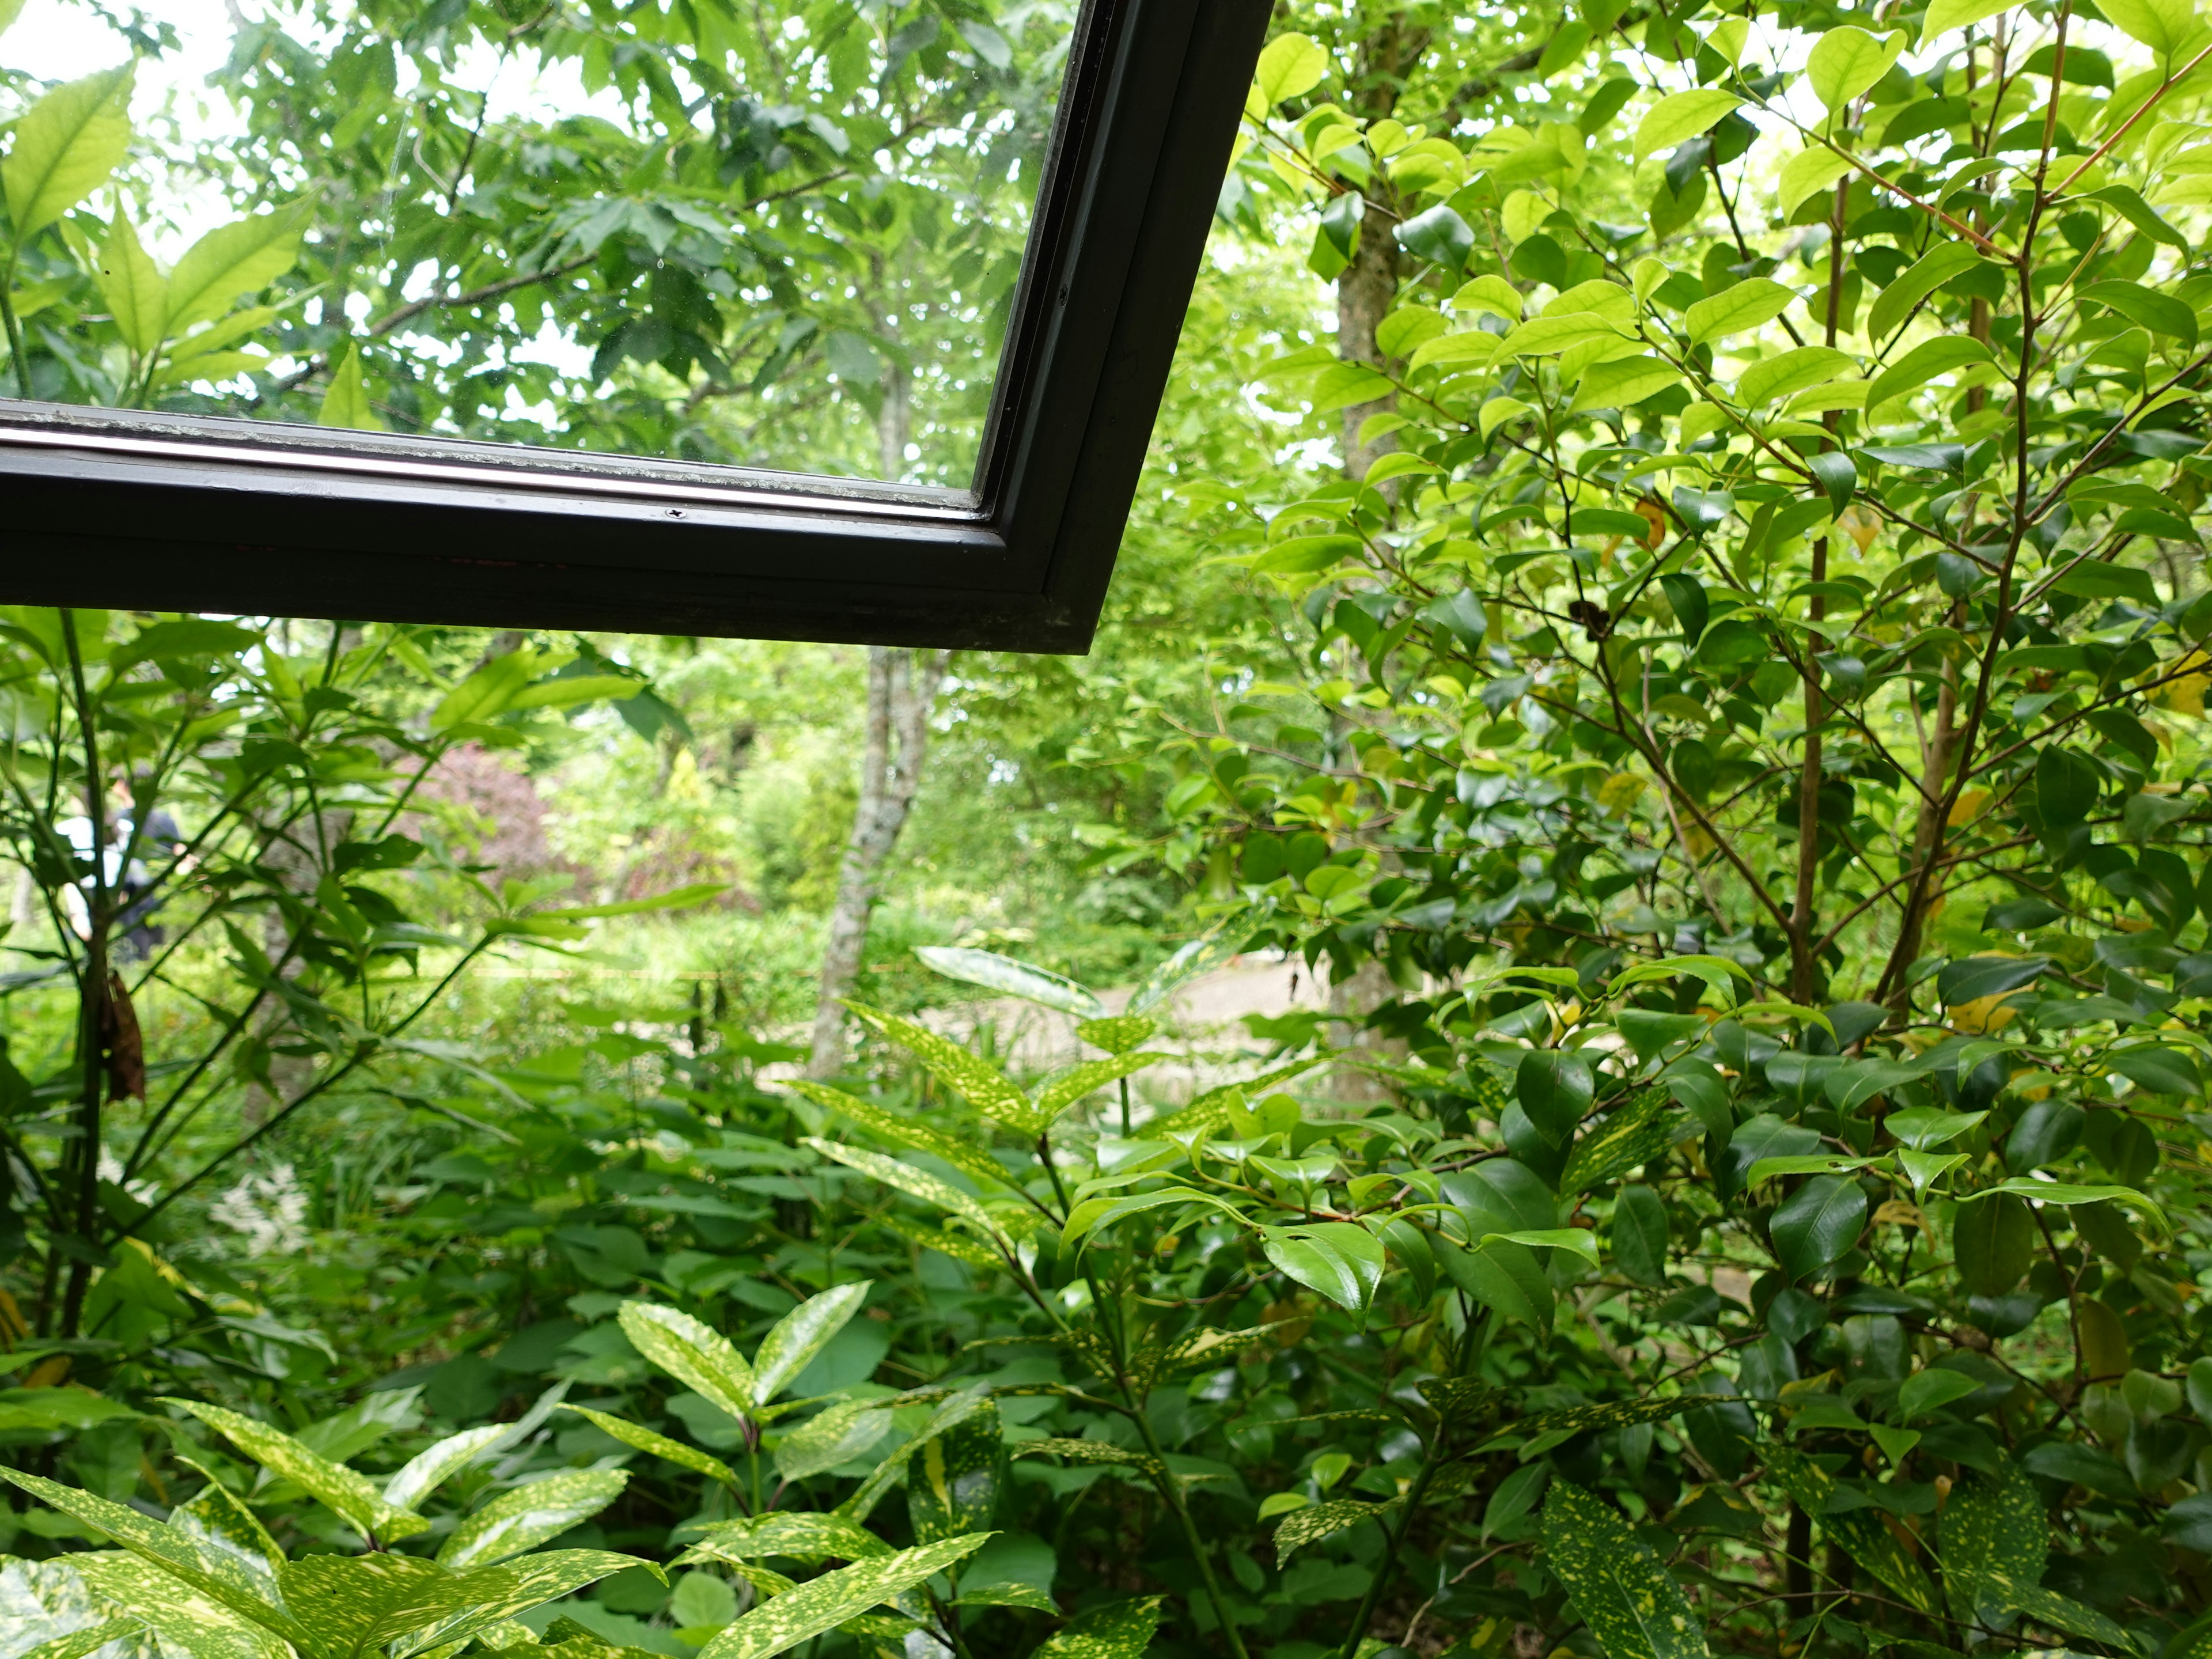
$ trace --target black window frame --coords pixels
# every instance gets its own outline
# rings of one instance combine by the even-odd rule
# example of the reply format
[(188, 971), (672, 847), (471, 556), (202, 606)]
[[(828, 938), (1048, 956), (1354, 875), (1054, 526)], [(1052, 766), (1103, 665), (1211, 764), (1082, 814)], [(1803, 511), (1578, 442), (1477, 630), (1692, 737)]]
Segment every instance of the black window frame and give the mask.
[(1095, 630), (1269, 15), (1269, 0), (1091, 0), (1079, 24), (972, 493), (489, 444), (26, 402), (0, 402), (0, 597), (26, 604), (1082, 653)]

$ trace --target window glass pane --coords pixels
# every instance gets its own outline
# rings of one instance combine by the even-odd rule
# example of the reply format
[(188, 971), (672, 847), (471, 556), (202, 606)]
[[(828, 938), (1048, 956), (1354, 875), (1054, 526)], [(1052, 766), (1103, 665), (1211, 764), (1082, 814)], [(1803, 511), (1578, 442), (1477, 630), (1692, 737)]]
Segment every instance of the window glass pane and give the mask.
[(15, 119), (5, 161), (6, 395), (65, 403), (320, 424), (968, 488), (971, 483), (1073, 29), (1076, 0), (29, 0), (0, 40), (1, 112)]

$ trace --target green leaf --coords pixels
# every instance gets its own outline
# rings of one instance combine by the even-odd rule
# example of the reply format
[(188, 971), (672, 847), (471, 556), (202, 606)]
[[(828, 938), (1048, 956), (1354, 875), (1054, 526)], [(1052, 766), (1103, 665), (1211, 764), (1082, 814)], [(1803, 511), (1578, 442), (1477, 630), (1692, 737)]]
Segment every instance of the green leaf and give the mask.
[(615, 1440), (708, 1476), (735, 1491), (740, 1486), (737, 1477), (726, 1464), (704, 1451), (622, 1419), (587, 1407), (565, 1403), (558, 1408), (582, 1416)]
[(928, 1172), (877, 1153), (808, 1136), (802, 1143), (830, 1158), (970, 1222), (984, 1239), (1005, 1242), (1003, 1234), (977, 1200)]
[(1825, 1533), (1848, 1557), (1911, 1606), (1932, 1618), (1937, 1615), (1938, 1605), (1933, 1584), (1902, 1542), (1872, 1513), (1864, 1510), (1831, 1514), (1828, 1505), (1836, 1491), (1836, 1480), (1803, 1454), (1784, 1447), (1769, 1445), (1761, 1451), (1765, 1465), (1802, 1508), (1817, 1517)]
[[(645, 897), (592, 905), (550, 908), (532, 912), (532, 919), (576, 921), (670, 911), (694, 907), (727, 891), (730, 884), (710, 882), (690, 884)], [(526, 691), (509, 703), (510, 708), (520, 704)]]
[(1023, 999), (1086, 1019), (1102, 1018), (1107, 1012), (1093, 993), (1076, 981), (995, 952), (963, 947), (921, 946), (914, 952), (924, 963), (939, 975)]
[(151, 256), (144, 251), (128, 215), (118, 206), (100, 252), (96, 274), (97, 286), (128, 348), (141, 357), (157, 349), (167, 335), (169, 319), (169, 287)]
[(274, 1475), (294, 1482), (368, 1537), (382, 1544), (428, 1529), (429, 1522), (387, 1503), (365, 1475), (320, 1456), (297, 1440), (270, 1425), (217, 1406), (165, 1396), (162, 1402), (192, 1414), (217, 1431)]
[(1671, 573), (1661, 575), (1658, 580), (1662, 593), (1681, 629), (1686, 641), (1693, 647), (1705, 631), (1710, 615), (1710, 601), (1703, 585), (1693, 574)]
[(1943, 240), (1891, 282), (1869, 307), (1868, 338), (1878, 342), (1897, 327), (1922, 300), (1979, 260), (1972, 246), (1960, 241)]
[(2199, 336), (2196, 313), (2181, 300), (2130, 282), (2106, 280), (2078, 286), (2075, 291), (2077, 301), (2102, 305), (2154, 333), (2179, 338), (2188, 347), (2194, 347)]
[(1031, 1653), (1030, 1659), (1144, 1659), (1158, 1626), (1164, 1597), (1155, 1595), (1112, 1602), (1085, 1610)]
[(757, 1606), (715, 1636), (702, 1652), (700, 1659), (769, 1659), (885, 1602), (972, 1554), (994, 1534), (977, 1534), (949, 1539), (835, 1570)]
[(806, 1300), (784, 1316), (764, 1340), (753, 1358), (753, 1401), (763, 1407), (786, 1388), (845, 1326), (865, 1303), (871, 1287), (866, 1280), (833, 1287)]
[[(2043, 1504), (2032, 1480), (2008, 1460), (1996, 1476), (1965, 1472), (1954, 1486), (1943, 1511), (1941, 1533), (1941, 1558), (1945, 1587), (1955, 1616), (1970, 1622), (1981, 1622), (2003, 1610), (1988, 1601), (1997, 1579), (2034, 1584), (2043, 1577), (2049, 1541), (2049, 1526)], [(1972, 1380), (1959, 1373), (1933, 1370), (1918, 1373), (1906, 1386), (1923, 1377), (1957, 1376), (1971, 1386)]]
[(1402, 1499), (1379, 1504), (1352, 1499), (1332, 1499), (1289, 1511), (1275, 1529), (1273, 1539), (1279, 1571), (1297, 1550), (1365, 1522), (1385, 1516), (1399, 1508)]
[(1261, 1234), (1263, 1249), (1269, 1261), (1290, 1277), (1353, 1311), (1364, 1308), (1379, 1284), (1385, 1262), (1384, 1249), (1365, 1228), (1352, 1223), (1321, 1223), (1303, 1226), (1264, 1228)]
[(62, 85), (40, 98), (15, 124), (13, 144), (0, 167), (0, 179), (19, 248), (105, 184), (126, 155), (132, 135), (129, 111), (136, 66), (126, 65)]
[(1743, 101), (1734, 94), (1715, 88), (1698, 88), (1663, 96), (1640, 120), (1633, 142), (1633, 159), (1639, 163), (1647, 155), (1671, 148), (1709, 128)]
[(482, 665), (445, 694), (430, 713), (428, 725), (432, 734), (442, 733), (463, 724), (487, 722), (505, 710), (543, 665), (543, 660), (534, 650), (526, 647), (501, 654)]
[(1839, 1259), (1856, 1242), (1867, 1214), (1867, 1199), (1856, 1181), (1845, 1176), (1815, 1176), (1777, 1209), (1770, 1224), (1770, 1236), (1782, 1268), (1793, 1281), (1805, 1281)]
[(2024, 1176), (2014, 1176), (1974, 1192), (1958, 1195), (1963, 1217), (1966, 1206), (1990, 1197), (2026, 1198), (2063, 1207), (2112, 1202), (2129, 1204), (2165, 1224), (2165, 1212), (2153, 1200), (2135, 1188), (2115, 1185), (2086, 1185), (2051, 1182)]
[(908, 1513), (915, 1541), (927, 1544), (986, 1529), (993, 1518), (1000, 1491), (1004, 1431), (1001, 1415), (995, 1401), (988, 1400), (923, 1444), (908, 1461), (906, 1483)]
[(1831, 113), (1869, 89), (1886, 74), (1902, 50), (1906, 40), (1901, 30), (1881, 40), (1854, 26), (1847, 24), (1828, 28), (1813, 46), (1807, 61), (1807, 82)]
[[(623, 675), (576, 675), (551, 677), (526, 687), (509, 699), (507, 712), (544, 708), (567, 708), (601, 699), (619, 702), (630, 700), (645, 689), (642, 682)], [(725, 890), (727, 884), (714, 884), (714, 890)]]
[(1623, 1188), (1616, 1199), (1607, 1239), (1617, 1265), (1637, 1282), (1653, 1286), (1664, 1286), (1666, 1253), (1670, 1231), (1663, 1202), (1650, 1187), (1638, 1185)]
[(642, 1357), (684, 1383), (732, 1419), (742, 1422), (754, 1415), (756, 1383), (751, 1366), (724, 1337), (693, 1316), (675, 1310), (641, 1302), (625, 1302), (617, 1311), (623, 1332)]
[(2106, 1054), (2105, 1064), (2148, 1093), (2186, 1097), (2201, 1096), (2204, 1091), (2203, 1082), (2195, 1061), (2188, 1053), (2177, 1048), (2153, 1044), (2116, 1048)]
[(1538, 1249), (1565, 1249), (1585, 1257), (1594, 1269), (1601, 1264), (1595, 1232), (1581, 1228), (1556, 1228), (1486, 1234), (1479, 1243), (1486, 1247), (1497, 1241)]
[(213, 321), (228, 311), (235, 299), (261, 291), (297, 264), (302, 236), (313, 216), (313, 198), (302, 198), (285, 206), (250, 216), (206, 233), (179, 258), (169, 280), (169, 331), (180, 334), (197, 323)]
[(356, 430), (381, 430), (381, 423), (374, 414), (367, 391), (359, 348), (349, 342), (332, 362), (328, 386), (317, 416), (320, 426)]
[(1810, 197), (1831, 186), (1853, 167), (1850, 157), (1824, 145), (1812, 144), (1791, 157), (1783, 168), (1778, 189), (1778, 204), (1785, 218)]
[(1657, 356), (1638, 356), (1593, 365), (1583, 373), (1577, 389), (1570, 414), (1591, 408), (1627, 408), (1680, 381), (1682, 371)]
[(1571, 1482), (1555, 1478), (1541, 1514), (1545, 1559), (1607, 1659), (1705, 1659), (1709, 1652), (1702, 1625), (1658, 1558), (1613, 1508)]
[(1945, 335), (1922, 343), (1875, 375), (1869, 386), (1865, 405), (1866, 421), (1872, 425), (1877, 410), (1887, 402), (1911, 394), (1940, 375), (1967, 365), (1989, 363), (1991, 360), (1988, 349), (1977, 340), (1965, 335)]
[(4, 33), (19, 17), (27, 0), (0, 0), (0, 33)]
[(2086, 193), (2076, 200), (2096, 202), (2112, 208), (2145, 236), (2179, 249), (2185, 254), (2191, 250), (2188, 238), (2150, 208), (2137, 191), (2125, 185), (2110, 185)]
[(884, 1036), (913, 1054), (938, 1080), (968, 1099), (978, 1110), (1019, 1133), (1034, 1136), (1047, 1126), (1025, 1094), (994, 1066), (927, 1029), (857, 1002), (847, 1003), (854, 1013)]
[(2014, 0), (1932, 0), (1923, 21), (1920, 44), (1923, 48), (1939, 34), (1977, 23), (2008, 9)]
[(779, 1474), (787, 1480), (805, 1480), (861, 1458), (890, 1432), (892, 1420), (888, 1411), (875, 1407), (872, 1401), (854, 1401), (834, 1405), (785, 1433), (775, 1447), (775, 1460)]
[(2017, 1199), (1990, 1188), (1969, 1195), (1957, 1206), (1952, 1225), (1951, 1248), (1960, 1284), (1971, 1295), (1999, 1296), (2009, 1291), (2027, 1270), (2038, 1237), (2031, 1213)]
[(1077, 1034), (1084, 1042), (1117, 1055), (1128, 1052), (1146, 1040), (1158, 1030), (1157, 1021), (1139, 1017), (1124, 1016), (1085, 1021), (1077, 1026)]
[(1109, 1059), (1081, 1063), (1046, 1080), (1038, 1090), (1036, 1102), (1038, 1111), (1054, 1121), (1073, 1104), (1107, 1085), (1141, 1071), (1169, 1057), (1164, 1054), (1154, 1052), (1117, 1055)]
[(1808, 388), (1837, 380), (1857, 367), (1856, 360), (1846, 353), (1824, 346), (1805, 346), (1789, 349), (1751, 364), (1742, 373), (1737, 382), (1737, 398), (1747, 408), (1753, 409)]
[(2031, 984), (2051, 967), (2051, 957), (2038, 955), (2023, 957), (1985, 955), (1967, 957), (1946, 964), (1937, 977), (1937, 995), (1947, 1006), (1954, 1006), (2022, 988)]
[(1326, 51), (1309, 35), (1293, 33), (1277, 36), (1261, 51), (1255, 79), (1265, 106), (1269, 108), (1312, 90), (1328, 73), (1331, 63)]
[(1839, 514), (1849, 503), (1857, 486), (1858, 480), (1856, 465), (1848, 453), (1839, 450), (1807, 457), (1806, 465), (1826, 495), (1832, 510)]
[(1537, 1132), (1554, 1147), (1565, 1146), (1589, 1110), (1594, 1097), (1595, 1078), (1589, 1059), (1578, 1054), (1541, 1048), (1527, 1051), (1521, 1058), (1516, 1073), (1515, 1097)]
[(2167, 61), (2168, 74), (2177, 66), (2171, 61), (2197, 30), (2197, 21), (2191, 0), (2113, 0), (2112, 4), (2099, 6), (2109, 21)]
[(1440, 1265), (1460, 1290), (1508, 1322), (1527, 1324), (1548, 1335), (1556, 1304), (1556, 1296), (1549, 1279), (1530, 1250), (1522, 1245), (1501, 1242), (1469, 1250), (1438, 1236), (1431, 1244)]
[(1750, 277), (1709, 298), (1693, 302), (1684, 313), (1684, 324), (1692, 344), (1706, 344), (1769, 322), (1786, 310), (1797, 296), (1792, 289), (1765, 277)]

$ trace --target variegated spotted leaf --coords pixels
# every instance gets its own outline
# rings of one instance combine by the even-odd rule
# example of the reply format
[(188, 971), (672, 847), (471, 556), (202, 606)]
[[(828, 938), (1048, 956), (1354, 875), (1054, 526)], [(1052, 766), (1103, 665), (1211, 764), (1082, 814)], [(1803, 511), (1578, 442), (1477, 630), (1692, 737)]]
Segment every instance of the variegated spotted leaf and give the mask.
[(85, 1659), (112, 1642), (119, 1643), (149, 1628), (147, 1620), (135, 1617), (100, 1621), (71, 1633), (46, 1640), (12, 1656), (12, 1659)]
[(1126, 1015), (1085, 1021), (1077, 1026), (1077, 1034), (1084, 1042), (1117, 1055), (1133, 1050), (1152, 1036), (1158, 1025), (1150, 1018)]
[(463, 1519), (444, 1542), (436, 1558), (440, 1564), (456, 1570), (494, 1564), (538, 1547), (598, 1513), (621, 1495), (629, 1479), (623, 1470), (576, 1469), (556, 1472), (506, 1492)]
[(907, 1498), (913, 1534), (917, 1542), (927, 1543), (988, 1529), (997, 1505), (1004, 1448), (1003, 1420), (994, 1397), (920, 1446), (908, 1463)]
[(1848, 1558), (1916, 1609), (1932, 1618), (1939, 1616), (1939, 1606), (1934, 1584), (1899, 1538), (1868, 1510), (1831, 1514), (1826, 1510), (1836, 1480), (1803, 1454), (1788, 1448), (1769, 1447), (1763, 1452), (1767, 1468), (1802, 1509), (1817, 1516), (1825, 1534)]
[(1575, 1485), (1555, 1478), (1542, 1512), (1541, 1530), (1547, 1562), (1608, 1659), (1705, 1659), (1709, 1652), (1703, 1626), (1660, 1559), (1612, 1507)]
[(976, 1200), (926, 1171), (877, 1153), (811, 1137), (803, 1142), (823, 1155), (928, 1203), (933, 1204), (975, 1226), (986, 1238), (1006, 1242), (1004, 1233)]
[(1039, 1133), (1048, 1123), (1020, 1088), (995, 1066), (948, 1039), (918, 1024), (856, 1002), (847, 1003), (855, 1014), (884, 1037), (911, 1053), (936, 1079), (963, 1097), (984, 1115), (1026, 1136)]
[(1290, 1511), (1276, 1527), (1273, 1538), (1279, 1569), (1285, 1565), (1295, 1551), (1354, 1526), (1387, 1516), (1401, 1507), (1401, 1499), (1378, 1504), (1340, 1498)]
[(170, 1528), (186, 1533), (233, 1559), (259, 1587), (264, 1600), (276, 1600), (276, 1571), (286, 1559), (283, 1552), (247, 1505), (204, 1468), (182, 1458), (207, 1480), (207, 1486), (191, 1499), (173, 1510), (167, 1522)]
[(949, 1539), (835, 1570), (756, 1607), (716, 1635), (702, 1650), (699, 1659), (769, 1659), (867, 1612), (970, 1555), (994, 1534), (980, 1534)]
[(1078, 1438), (1051, 1437), (1019, 1443), (1009, 1449), (1012, 1457), (1056, 1456), (1080, 1464), (1127, 1467), (1137, 1470), (1154, 1479), (1164, 1473), (1164, 1466), (1148, 1455), (1102, 1441)]
[(787, 1480), (806, 1480), (864, 1456), (891, 1431), (892, 1420), (886, 1401), (850, 1401), (834, 1405), (788, 1431), (776, 1444), (774, 1455), (779, 1474)]
[(583, 1417), (615, 1440), (705, 1475), (733, 1490), (738, 1489), (738, 1478), (726, 1464), (706, 1452), (642, 1426), (591, 1408), (565, 1403), (561, 1408)]
[(884, 1212), (877, 1218), (878, 1223), (915, 1246), (938, 1252), (980, 1268), (993, 1269), (1004, 1266), (1000, 1257), (981, 1242), (970, 1236), (927, 1225), (898, 1212)]
[(699, 1550), (710, 1551), (716, 1559), (736, 1562), (776, 1556), (810, 1562), (834, 1559), (857, 1561), (892, 1553), (892, 1547), (854, 1521), (832, 1513), (779, 1510), (738, 1519), (706, 1523), (699, 1528)]
[(453, 1612), (434, 1614), (428, 1624), (390, 1639), (387, 1649), (391, 1659), (406, 1659), (437, 1648), (450, 1655), (457, 1645), (528, 1610), (560, 1599), (611, 1575), (632, 1568), (641, 1568), (665, 1583), (665, 1572), (656, 1565), (616, 1553), (594, 1550), (570, 1550), (523, 1556), (492, 1567), (477, 1567), (453, 1576), (468, 1586), (468, 1602)]
[(1094, 1019), (1105, 1014), (1104, 1006), (1092, 992), (1075, 981), (995, 952), (964, 947), (921, 946), (914, 954), (939, 975), (1012, 995), (1085, 1019)]
[(1084, 1062), (1048, 1079), (1037, 1093), (1037, 1109), (1049, 1122), (1090, 1094), (1109, 1084), (1134, 1074), (1169, 1057), (1162, 1053), (1119, 1054), (1108, 1060)]
[(1486, 1451), (1507, 1440), (1529, 1441), (1538, 1437), (1605, 1431), (1660, 1420), (1674, 1415), (1699, 1403), (1697, 1396), (1680, 1396), (1577, 1406), (1521, 1418), (1477, 1450)]
[(857, 1522), (865, 1521), (891, 1486), (907, 1474), (908, 1463), (917, 1452), (979, 1413), (988, 1410), (995, 1422), (998, 1412), (988, 1384), (975, 1383), (947, 1397), (913, 1437), (887, 1455), (838, 1508), (836, 1513)]
[(807, 1299), (783, 1316), (765, 1339), (753, 1357), (753, 1403), (763, 1407), (786, 1389), (846, 1325), (866, 1301), (871, 1286), (865, 1281), (836, 1286)]
[(161, 1401), (196, 1416), (263, 1466), (271, 1474), (294, 1482), (374, 1541), (388, 1542), (428, 1529), (429, 1522), (386, 1502), (370, 1480), (356, 1471), (323, 1457), (296, 1439), (267, 1424), (215, 1405), (167, 1397)]
[(301, 1645), (306, 1634), (298, 1623), (262, 1595), (261, 1581), (229, 1553), (184, 1530), (154, 1522), (132, 1508), (22, 1472), (0, 1468), (0, 1480), (7, 1480), (51, 1507), (105, 1533), (111, 1540), (225, 1607)]
[(1083, 1611), (1034, 1652), (1030, 1659), (1142, 1659), (1158, 1627), (1164, 1597), (1150, 1596), (1106, 1604)]
[(2039, 1585), (2014, 1579), (2002, 1571), (1991, 1571), (1982, 1591), (1984, 1603), (2020, 1615), (2035, 1625), (2095, 1642), (2120, 1652), (2143, 1651), (2123, 1626), (2103, 1613)]
[(1963, 1472), (1942, 1510), (1940, 1541), (1943, 1584), (1955, 1616), (1968, 1622), (1986, 1622), (1985, 1613), (2001, 1614), (2007, 1609), (1996, 1606), (1991, 1595), (1998, 1577), (2008, 1583), (2039, 1584), (2045, 1569), (2051, 1531), (2044, 1505), (2030, 1477), (2008, 1461), (1996, 1475)]
[(89, 1587), (104, 1600), (154, 1632), (167, 1648), (191, 1654), (193, 1659), (290, 1659), (288, 1646), (268, 1630), (208, 1597), (154, 1564), (125, 1552), (81, 1554), (73, 1560)]
[(1559, 1191), (1566, 1196), (1583, 1192), (1663, 1156), (1674, 1142), (1695, 1127), (1695, 1120), (1675, 1106), (1668, 1091), (1662, 1088), (1645, 1089), (1586, 1132), (1576, 1142), (1559, 1179)]
[(1143, 1127), (1147, 1139), (1162, 1139), (1226, 1125), (1232, 1104), (1239, 1106), (1324, 1063), (1326, 1057), (1316, 1056), (1286, 1064), (1237, 1084), (1226, 1085), (1202, 1093), (1180, 1109), (1149, 1121)]
[(790, 1085), (808, 1100), (862, 1126), (885, 1139), (937, 1157), (988, 1191), (1014, 1188), (1015, 1183), (1006, 1170), (983, 1148), (915, 1117), (892, 1110), (812, 1080), (798, 1079)]
[(734, 1419), (742, 1421), (750, 1417), (754, 1405), (754, 1377), (751, 1366), (726, 1338), (689, 1314), (650, 1304), (628, 1301), (620, 1307), (618, 1316), (623, 1333), (641, 1355), (686, 1385)]
[(421, 1501), (444, 1481), (509, 1437), (512, 1429), (507, 1424), (495, 1424), (461, 1431), (434, 1443), (393, 1474), (384, 1486), (384, 1501), (399, 1510), (418, 1510)]

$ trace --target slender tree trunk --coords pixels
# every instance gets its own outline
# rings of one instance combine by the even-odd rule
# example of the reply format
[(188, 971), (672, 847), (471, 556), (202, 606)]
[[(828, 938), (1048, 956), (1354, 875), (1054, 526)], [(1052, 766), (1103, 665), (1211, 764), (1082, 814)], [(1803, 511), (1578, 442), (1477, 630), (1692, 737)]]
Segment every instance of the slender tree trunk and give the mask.
[[(1376, 331), (1395, 301), (1399, 274), (1399, 252), (1394, 234), (1395, 218), (1373, 204), (1365, 212), (1355, 258), (1337, 280), (1339, 356), (1380, 369), (1385, 367), (1385, 356), (1376, 342)], [(1375, 459), (1397, 447), (1394, 434), (1380, 434), (1370, 442), (1362, 443), (1358, 434), (1369, 416), (1389, 413), (1395, 407), (1394, 395), (1348, 408), (1343, 411), (1343, 452), (1348, 475), (1362, 478)]]
[(841, 865), (838, 890), (830, 921), (807, 1075), (819, 1079), (834, 1074), (844, 1060), (843, 1012), (840, 1003), (860, 969), (881, 871), (907, 820), (922, 775), (929, 719), (951, 653), (870, 647), (866, 742), (860, 797)]

